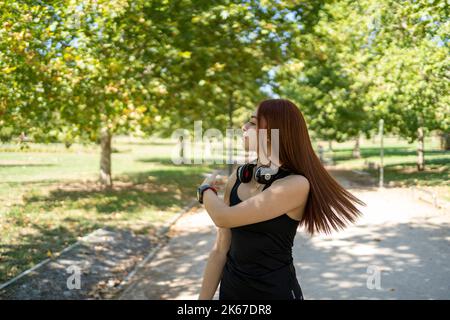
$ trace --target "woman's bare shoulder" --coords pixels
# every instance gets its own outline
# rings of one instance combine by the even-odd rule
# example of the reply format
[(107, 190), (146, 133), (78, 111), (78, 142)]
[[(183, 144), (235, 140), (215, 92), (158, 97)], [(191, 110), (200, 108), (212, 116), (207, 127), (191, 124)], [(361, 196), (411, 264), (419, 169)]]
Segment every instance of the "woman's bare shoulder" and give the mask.
[(307, 188), (309, 191), (310, 185), (309, 180), (304, 176), (300, 174), (291, 174), (287, 176), (280, 179), (278, 179), (273, 183), (276, 184), (281, 185), (285, 185), (289, 187), (296, 186), (304, 188)]

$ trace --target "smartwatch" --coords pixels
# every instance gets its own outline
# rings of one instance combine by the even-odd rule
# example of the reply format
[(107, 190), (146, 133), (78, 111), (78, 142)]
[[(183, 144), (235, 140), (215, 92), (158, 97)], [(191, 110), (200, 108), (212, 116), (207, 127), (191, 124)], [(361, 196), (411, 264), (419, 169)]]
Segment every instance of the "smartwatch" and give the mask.
[(197, 199), (201, 205), (202, 203), (203, 205), (203, 195), (206, 190), (210, 189), (216, 193), (217, 196), (217, 191), (214, 187), (209, 184), (204, 184), (200, 186), (199, 186), (197, 190)]

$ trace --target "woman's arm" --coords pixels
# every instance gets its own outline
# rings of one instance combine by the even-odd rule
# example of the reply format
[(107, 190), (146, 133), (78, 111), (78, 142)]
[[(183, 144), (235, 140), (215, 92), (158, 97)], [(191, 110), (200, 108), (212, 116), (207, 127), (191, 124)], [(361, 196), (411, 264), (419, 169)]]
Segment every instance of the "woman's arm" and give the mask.
[(199, 300), (212, 300), (216, 291), (221, 278), (224, 266), (226, 262), (226, 256), (230, 245), (231, 237), (231, 231), (226, 228), (218, 228), (217, 233), (216, 243), (209, 256), (204, 273), (203, 278), (201, 289), (199, 296)]
[(251, 224), (272, 219), (302, 205), (306, 202), (310, 187), (307, 179), (300, 175), (292, 175), (276, 181), (268, 188), (262, 192), (234, 206), (230, 207), (223, 202), (213, 191), (209, 189), (204, 192), (203, 200), (206, 210), (211, 217), (216, 226), (223, 228), (228, 228)]
[[(199, 300), (211, 300), (214, 296), (221, 278), (223, 270), (226, 260), (226, 256), (230, 246), (231, 238), (231, 231), (227, 228), (217, 228), (217, 235), (215, 244), (210, 254), (205, 269), (201, 289), (199, 296)], [(229, 203), (229, 199), (230, 191), (236, 180), (236, 175), (234, 172), (228, 179), (224, 193), (224, 202), (228, 207)]]

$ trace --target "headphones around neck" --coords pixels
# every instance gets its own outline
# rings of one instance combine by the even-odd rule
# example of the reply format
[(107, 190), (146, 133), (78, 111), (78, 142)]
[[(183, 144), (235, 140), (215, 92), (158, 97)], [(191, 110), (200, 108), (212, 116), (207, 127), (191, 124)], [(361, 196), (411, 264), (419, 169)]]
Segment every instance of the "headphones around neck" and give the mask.
[(265, 166), (261, 166), (257, 167), (255, 172), (253, 173), (254, 168), (257, 165), (253, 163), (248, 163), (240, 166), (237, 170), (237, 176), (240, 182), (247, 183), (251, 181), (253, 174), (256, 181), (261, 184), (269, 184), (271, 183), (284, 173), (285, 170), (279, 168), (278, 172), (274, 172), (272, 168)]

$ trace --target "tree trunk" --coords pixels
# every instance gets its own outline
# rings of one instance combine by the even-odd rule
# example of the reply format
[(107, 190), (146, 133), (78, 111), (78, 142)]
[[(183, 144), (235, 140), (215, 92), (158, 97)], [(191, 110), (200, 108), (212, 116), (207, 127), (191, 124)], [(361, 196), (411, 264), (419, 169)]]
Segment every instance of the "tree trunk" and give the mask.
[(355, 139), (355, 143), (353, 151), (353, 158), (361, 158), (360, 147), (360, 137), (358, 134)]
[(112, 188), (111, 165), (111, 141), (112, 135), (108, 128), (102, 128), (101, 133), (101, 148), (100, 171), (100, 182), (104, 187), (108, 188)]
[(328, 151), (330, 152), (334, 151), (332, 149), (332, 140), (329, 140), (328, 143)]
[(450, 132), (444, 132), (440, 133), (440, 146), (441, 150), (450, 150)]
[(419, 127), (418, 130), (418, 136), (417, 155), (417, 170), (420, 171), (424, 171), (425, 167), (424, 160), (424, 136), (423, 127)]

